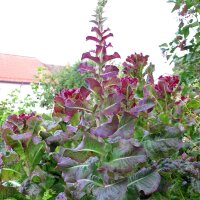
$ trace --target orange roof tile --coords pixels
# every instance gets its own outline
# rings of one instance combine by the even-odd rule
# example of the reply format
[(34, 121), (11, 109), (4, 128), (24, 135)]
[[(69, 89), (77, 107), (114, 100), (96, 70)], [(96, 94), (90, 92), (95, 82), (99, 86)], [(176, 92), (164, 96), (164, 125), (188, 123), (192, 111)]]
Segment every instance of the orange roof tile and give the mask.
[(37, 68), (40, 67), (47, 68), (45, 64), (41, 63), (40, 61), (35, 58), (31, 57), (21, 56), (5, 54), (0, 54), (0, 82), (5, 82), (24, 83), (30, 83), (34, 81), (34, 75), (37, 75)]

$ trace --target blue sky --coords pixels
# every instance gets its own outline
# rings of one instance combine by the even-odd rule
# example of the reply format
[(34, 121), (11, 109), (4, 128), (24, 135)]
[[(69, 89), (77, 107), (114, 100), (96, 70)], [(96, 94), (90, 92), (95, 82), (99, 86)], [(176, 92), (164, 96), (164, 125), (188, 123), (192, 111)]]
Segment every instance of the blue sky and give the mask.
[[(85, 42), (85, 37), (90, 34), (90, 30), (92, 25), (89, 21), (96, 6), (96, 0), (5, 0), (0, 0), (0, 22), (1, 26), (0, 37), (0, 53), (4, 53), (36, 57), (45, 63), (62, 65), (71, 64), (80, 59), (82, 53), (89, 50), (93, 47), (93, 42)], [(127, 55), (136, 52), (150, 55), (150, 61), (156, 64), (156, 77), (162, 74), (171, 72), (171, 67), (167, 64), (162, 56), (159, 48), (159, 44), (169, 41), (173, 38), (177, 28), (177, 23), (175, 18), (171, 13), (172, 5), (168, 4), (165, 0), (108, 0), (104, 16), (108, 17), (106, 24), (112, 31), (115, 37), (110, 40), (114, 47), (113, 51), (118, 51), (122, 58), (122, 63)]]

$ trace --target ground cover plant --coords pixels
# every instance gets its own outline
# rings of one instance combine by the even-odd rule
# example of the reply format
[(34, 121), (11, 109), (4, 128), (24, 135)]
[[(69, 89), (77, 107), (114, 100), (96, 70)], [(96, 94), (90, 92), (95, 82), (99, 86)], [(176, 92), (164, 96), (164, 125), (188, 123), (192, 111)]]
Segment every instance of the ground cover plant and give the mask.
[[(113, 35), (108, 28), (104, 28), (103, 8), (106, 4), (106, 0), (99, 0), (94, 17), (92, 30), (92, 36), (87, 36), (87, 40), (95, 43), (95, 49), (82, 54), (82, 62), (79, 67), (80, 73), (91, 72), (93, 76), (85, 79), (86, 85), (79, 88), (69, 89), (64, 89), (54, 97), (54, 108), (52, 116), (38, 115), (34, 113), (15, 115), (10, 115), (1, 128), (1, 134), (5, 145), (1, 147), (0, 160), (0, 199), (26, 199), (89, 200), (125, 200), (154, 199), (158, 200), (199, 199), (200, 188), (199, 135), (200, 131), (199, 108), (200, 96), (191, 94), (183, 95), (178, 76), (161, 76), (155, 84), (153, 77), (154, 66), (148, 63), (148, 56), (142, 54), (132, 53), (123, 63), (123, 77), (119, 78), (119, 68), (110, 62), (121, 57), (117, 52), (111, 53), (110, 49), (113, 45), (108, 41)], [(90, 59), (95, 65), (89, 64)]]

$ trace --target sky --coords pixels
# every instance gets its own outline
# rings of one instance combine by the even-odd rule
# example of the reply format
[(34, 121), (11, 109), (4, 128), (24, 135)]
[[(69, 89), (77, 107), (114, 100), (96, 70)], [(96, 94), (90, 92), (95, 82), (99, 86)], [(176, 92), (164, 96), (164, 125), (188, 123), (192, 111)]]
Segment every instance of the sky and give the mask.
[[(19, 55), (34, 57), (47, 64), (62, 65), (72, 64), (81, 59), (82, 53), (90, 50), (95, 46), (92, 41), (86, 42), (86, 36), (91, 35), (90, 31), (93, 24), (88, 22), (93, 19), (92, 15), (95, 8), (97, 0), (7, 0), (0, 0), (0, 53)], [(105, 28), (109, 27), (114, 35), (110, 40), (114, 47), (112, 51), (117, 51), (121, 56), (121, 62), (123, 62), (127, 56), (133, 53), (142, 53), (150, 56), (149, 60), (156, 65), (156, 71), (155, 76), (157, 77), (162, 74), (171, 73), (171, 68), (162, 56), (159, 45), (173, 39), (177, 28), (177, 22), (175, 17), (171, 13), (172, 6), (165, 0), (108, 0), (105, 10), (105, 15), (108, 19), (105, 25)]]

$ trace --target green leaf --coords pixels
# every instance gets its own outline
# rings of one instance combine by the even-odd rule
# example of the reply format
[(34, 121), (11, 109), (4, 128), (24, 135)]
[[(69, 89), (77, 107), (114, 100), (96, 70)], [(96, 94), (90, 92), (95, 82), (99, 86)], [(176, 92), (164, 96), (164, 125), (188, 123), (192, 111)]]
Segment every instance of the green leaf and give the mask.
[(105, 144), (101, 142), (97, 141), (97, 138), (94, 138), (87, 136), (83, 139), (83, 147), (79, 150), (84, 151), (89, 151), (99, 154), (104, 155), (105, 153)]
[(35, 144), (31, 142), (30, 142), (27, 149), (25, 153), (26, 154), (26, 158), (30, 164), (31, 165), (31, 169), (29, 170), (33, 170), (36, 165), (38, 165), (42, 158), (45, 150), (45, 144), (44, 142), (36, 144)]
[(68, 157), (76, 161), (81, 162), (85, 162), (91, 155), (91, 153), (89, 151), (87, 152), (79, 150), (75, 150), (66, 148), (64, 151), (63, 156)]
[(187, 106), (186, 104), (187, 108), (192, 109), (196, 109), (200, 108), (200, 100), (198, 99), (193, 99), (189, 101), (188, 100)]
[(170, 121), (169, 117), (167, 113), (163, 113), (159, 114), (159, 117), (162, 122), (166, 124)]
[(176, 138), (155, 138), (152, 140), (147, 140), (143, 142), (145, 150), (146, 150), (147, 155), (151, 157), (153, 159), (158, 159), (162, 158), (169, 157), (174, 153), (178, 151), (181, 146), (182, 142), (180, 139)]
[(128, 184), (128, 188), (138, 189), (136, 190), (139, 192), (143, 191), (145, 195), (147, 195), (151, 194), (157, 190), (159, 186), (161, 178), (158, 172), (154, 171), (153, 173), (151, 170), (145, 169), (143, 169), (129, 177)]
[(80, 112), (76, 112), (71, 119), (70, 122), (72, 126), (77, 126), (79, 124), (80, 120), (81, 113)]

